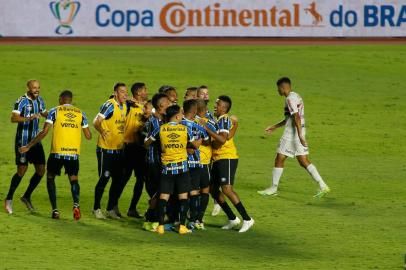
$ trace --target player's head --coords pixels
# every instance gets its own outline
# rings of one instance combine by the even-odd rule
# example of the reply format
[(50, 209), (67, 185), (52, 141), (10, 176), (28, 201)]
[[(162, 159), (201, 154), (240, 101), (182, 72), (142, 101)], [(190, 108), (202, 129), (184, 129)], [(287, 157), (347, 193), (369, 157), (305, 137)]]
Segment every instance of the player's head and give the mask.
[(291, 90), (291, 82), (289, 78), (287, 77), (282, 77), (277, 81), (278, 93), (282, 96), (286, 96)]
[(177, 104), (169, 106), (166, 110), (166, 121), (169, 122), (175, 122), (179, 123), (182, 120), (183, 116), (182, 111), (181, 113), (181, 109)]
[(204, 100), (200, 99), (197, 99), (196, 101), (197, 111), (197, 115), (202, 118), (206, 116), (207, 108), (207, 104)]
[(194, 119), (197, 113), (197, 100), (193, 99), (189, 99), (191, 100), (185, 100), (183, 104), (183, 111), (186, 117), (189, 118), (190, 118)]
[(162, 93), (158, 93), (154, 95), (152, 99), (152, 105), (155, 109), (156, 113), (160, 114), (161, 115), (165, 115), (166, 111), (167, 108), (171, 105), (167, 95), (166, 95)]
[(178, 96), (175, 88), (173, 87), (167, 87), (169, 88), (165, 89), (163, 93), (166, 94), (172, 104), (177, 104), (178, 98)]
[(69, 90), (65, 90), (61, 92), (59, 96), (59, 103), (60, 105), (67, 104), (71, 104), (72, 102), (73, 97), (73, 93)]
[(197, 98), (206, 101), (206, 105), (209, 101), (209, 91), (207, 86), (203, 85), (199, 87), (197, 91)]
[(187, 88), (187, 89), (185, 93), (184, 100), (189, 100), (198, 98), (197, 97), (197, 89), (199, 88), (195, 87), (191, 87)]
[(166, 90), (174, 88), (171, 86), (167, 85), (163, 85), (158, 89), (158, 93), (164, 93)]
[(222, 95), (217, 98), (214, 108), (214, 111), (217, 117), (219, 117), (223, 115), (228, 113), (230, 111), (232, 104), (231, 98), (225, 95)]
[(114, 85), (114, 96), (118, 103), (123, 103), (127, 100), (128, 96), (127, 89), (126, 85), (123, 83), (119, 82)]
[(27, 90), (29, 95), (32, 99), (36, 99), (39, 95), (40, 91), (40, 84), (38, 80), (33, 79), (28, 81), (27, 82)]
[(149, 118), (152, 114), (152, 108), (153, 108), (152, 104), (152, 100), (148, 100), (144, 105), (144, 106), (143, 110), (145, 118)]
[(146, 83), (139, 82), (137, 82), (133, 84), (131, 88), (131, 92), (134, 98), (139, 97), (142, 101), (146, 101), (148, 98), (147, 88), (145, 84)]

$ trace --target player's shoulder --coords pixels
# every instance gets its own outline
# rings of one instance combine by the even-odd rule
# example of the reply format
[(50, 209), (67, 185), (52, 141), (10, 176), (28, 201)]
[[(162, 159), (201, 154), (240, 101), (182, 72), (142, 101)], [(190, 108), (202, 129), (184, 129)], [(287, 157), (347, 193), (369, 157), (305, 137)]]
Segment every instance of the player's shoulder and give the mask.
[(58, 106), (54, 107), (49, 110), (49, 114), (51, 114), (55, 113), (59, 110), (61, 106)]
[(231, 121), (230, 118), (231, 117), (227, 114), (223, 114), (225, 115), (221, 115), (217, 120), (217, 123), (226, 122)]
[(291, 91), (287, 97), (289, 99), (302, 99), (301, 97), (297, 92)]
[(42, 96), (39, 96), (37, 97), (38, 101), (39, 101), (43, 103), (44, 103), (44, 100)]
[(16, 103), (24, 103), (29, 102), (29, 99), (26, 94), (21, 96), (16, 100)]

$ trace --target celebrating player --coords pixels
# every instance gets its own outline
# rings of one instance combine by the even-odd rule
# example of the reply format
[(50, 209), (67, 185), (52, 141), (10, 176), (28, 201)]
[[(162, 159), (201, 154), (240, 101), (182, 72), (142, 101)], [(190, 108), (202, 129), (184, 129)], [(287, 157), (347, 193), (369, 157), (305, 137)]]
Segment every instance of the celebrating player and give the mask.
[(188, 88), (187, 88), (185, 92), (184, 101), (193, 99), (197, 99), (197, 89), (199, 88), (195, 87), (190, 87)]
[(50, 110), (42, 131), (31, 141), (27, 145), (20, 148), (20, 153), (26, 153), (47, 135), (52, 125), (53, 131), (51, 151), (47, 164), (47, 188), (49, 197), (52, 207), (52, 213), (51, 217), (55, 219), (59, 219), (60, 214), (57, 208), (56, 195), (55, 176), (60, 174), (63, 166), (70, 181), (73, 200), (73, 216), (75, 220), (79, 220), (81, 216), (79, 205), (80, 186), (78, 180), (79, 164), (79, 160), (81, 141), (81, 131), (82, 129), (86, 139), (91, 140), (91, 134), (85, 113), (79, 109), (71, 105), (73, 96), (72, 91), (66, 90), (59, 95), (59, 104), (61, 105)]
[(180, 123), (182, 115), (179, 105), (172, 105), (166, 109), (166, 118), (168, 123), (162, 125), (159, 129), (154, 131), (150, 137), (146, 139), (146, 145), (152, 143), (159, 136), (162, 152), (161, 158), (162, 162), (162, 174), (160, 182), (160, 195), (158, 205), (158, 209), (159, 225), (156, 231), (160, 234), (164, 234), (164, 218), (166, 211), (167, 202), (171, 194), (177, 191), (180, 206), (179, 217), (180, 221), (179, 234), (185, 234), (190, 232), (185, 225), (186, 221), (187, 212), (189, 208), (188, 201), (188, 194), (191, 189), (191, 185), (188, 168), (187, 143), (189, 142), (198, 146), (194, 139), (193, 135), (188, 128)]
[(265, 131), (269, 134), (271, 134), (278, 128), (285, 126), (285, 130), (280, 140), (275, 161), (275, 166), (272, 173), (272, 183), (271, 187), (257, 192), (262, 195), (277, 195), (279, 181), (283, 172), (284, 164), (287, 157), (296, 158), (301, 166), (307, 170), (315, 182), (319, 184), (320, 189), (314, 197), (322, 197), (331, 191), (323, 180), (315, 166), (309, 161), (308, 156), (309, 152), (307, 143), (305, 137), (306, 131), (304, 113), (304, 104), (300, 95), (292, 91), (291, 86), (291, 82), (289, 78), (283, 77), (277, 81), (277, 85), (279, 94), (286, 97), (285, 104), (285, 119), (274, 125), (267, 127)]
[(31, 194), (40, 182), (45, 172), (45, 156), (42, 144), (40, 143), (35, 144), (27, 153), (21, 153), (17, 150), (22, 146), (26, 145), (39, 133), (39, 117), (47, 117), (47, 113), (43, 99), (39, 94), (40, 92), (40, 84), (38, 80), (29, 80), (27, 83), (27, 93), (19, 98), (16, 102), (11, 117), (11, 123), (18, 123), (15, 141), (15, 160), (17, 167), (17, 171), (12, 178), (10, 186), (4, 205), (5, 211), (9, 214), (13, 214), (12, 203), (14, 193), (28, 169), (28, 163), (33, 163), (35, 168), (35, 172), (31, 179), (27, 189), (20, 199), (26, 206), (28, 210), (35, 211), (35, 210), (31, 202)]
[[(147, 148), (147, 159), (148, 175), (146, 183), (146, 189), (149, 196), (150, 197), (148, 209), (145, 214), (145, 221), (143, 225), (144, 229), (149, 230), (156, 229), (157, 216), (156, 209), (159, 189), (158, 191), (162, 171), (161, 154), (161, 148), (159, 139), (159, 135), (154, 142), (150, 142)], [(162, 93), (158, 93), (153, 96), (152, 101), (153, 108), (155, 109), (155, 113), (149, 118), (145, 125), (146, 132), (147, 134), (146, 139), (150, 137), (155, 131), (159, 130), (160, 126), (164, 124), (164, 118), (166, 111), (170, 104), (168, 97)]]
[(97, 152), (99, 179), (95, 188), (95, 195), (93, 212), (98, 219), (106, 219), (100, 208), (100, 202), (106, 185), (111, 177), (112, 181), (109, 192), (109, 198), (107, 208), (107, 215), (112, 218), (116, 219), (120, 218), (114, 209), (118, 202), (118, 195), (123, 175), (122, 152), (124, 144), (124, 135), (126, 114), (127, 110), (126, 105), (126, 101), (128, 96), (127, 91), (127, 86), (123, 83), (116, 83), (114, 87), (114, 97), (106, 101), (102, 106), (94, 121), (94, 126), (99, 133), (96, 154)]
[[(188, 161), (189, 173), (191, 181), (190, 202), (190, 219), (189, 227), (192, 229), (196, 228), (199, 229), (203, 229), (204, 225), (200, 226), (200, 222), (198, 219), (200, 212), (200, 189), (204, 189), (207, 190), (209, 186), (209, 181), (207, 181), (207, 178), (202, 178), (202, 171), (203, 167), (200, 162), (200, 152), (198, 147), (200, 147), (201, 143), (195, 143), (192, 148), (188, 146), (187, 150), (188, 154)], [(186, 100), (183, 104), (184, 119), (180, 123), (186, 126), (193, 136), (196, 142), (201, 142), (203, 138), (204, 140), (209, 141), (210, 138), (204, 128), (199, 125), (196, 121), (197, 107), (197, 100), (192, 99), (190, 100)]]
[[(144, 115), (144, 106), (147, 101), (148, 95), (146, 85), (143, 83), (134, 83), (131, 88), (132, 98), (127, 101), (127, 112), (124, 139), (125, 143), (124, 152), (124, 174), (122, 184), (119, 190), (118, 199), (121, 195), (125, 186), (131, 177), (133, 170), (136, 177), (136, 182), (133, 189), (133, 195), (130, 206), (127, 213), (129, 217), (141, 218), (141, 217), (136, 208), (139, 200), (142, 194), (143, 187), (147, 177), (146, 150), (143, 146), (143, 142), (142, 133), (146, 119)], [(121, 215), (118, 210), (118, 206), (116, 206), (117, 214)]]
[[(208, 205), (209, 197), (209, 185), (211, 181), (211, 167), (212, 151), (211, 140), (204, 140), (199, 148), (200, 156), (200, 163), (202, 167), (200, 179), (201, 179), (200, 192), (200, 199), (199, 212), (195, 226), (198, 230), (199, 229), (205, 230), (203, 218)], [(207, 109), (207, 105), (205, 101), (201, 99), (197, 99), (197, 111), (196, 120), (199, 122), (201, 118), (205, 123), (213, 132), (217, 132), (216, 123), (206, 117)], [(216, 203), (219, 209), (218, 212), (221, 212), (221, 207)]]
[[(211, 192), (213, 197), (219, 204), (229, 219), (229, 223), (222, 227), (224, 229), (231, 229), (237, 226), (241, 221), (233, 212), (225, 200), (223, 194), (230, 200), (243, 218), (243, 224), (239, 232), (242, 233), (250, 229), (254, 224), (254, 220), (247, 213), (238, 195), (233, 188), (235, 175), (238, 162), (238, 157), (233, 138), (228, 137), (233, 127), (232, 120), (228, 117), (228, 113), (231, 109), (232, 103), (231, 99), (227, 96), (219, 96), (215, 104), (215, 114), (218, 119), (217, 124), (219, 130), (218, 133), (214, 132), (205, 124), (205, 129), (213, 139), (213, 157), (212, 180), (212, 187)], [(220, 192), (220, 186), (222, 193)]]

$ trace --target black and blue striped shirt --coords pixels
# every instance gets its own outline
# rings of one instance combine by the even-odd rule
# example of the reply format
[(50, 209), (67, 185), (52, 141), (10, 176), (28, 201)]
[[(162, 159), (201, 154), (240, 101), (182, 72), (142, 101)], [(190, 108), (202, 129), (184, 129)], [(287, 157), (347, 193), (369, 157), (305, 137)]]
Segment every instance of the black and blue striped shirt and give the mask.
[[(35, 114), (45, 113), (46, 111), (44, 100), (39, 95), (34, 101), (26, 94), (18, 99), (15, 103), (12, 113), (19, 114), (20, 116), (28, 118)], [(28, 144), (39, 132), (39, 125), (40, 119), (34, 119), (32, 120), (18, 123), (16, 135), (16, 144), (20, 147)]]
[[(147, 152), (147, 162), (150, 164), (160, 164), (161, 162), (161, 153), (162, 153), (160, 141), (158, 136), (154, 142), (148, 147)], [(163, 120), (160, 119), (152, 115), (148, 120), (145, 125), (147, 135), (146, 138), (148, 138), (159, 133), (160, 126), (164, 124)]]

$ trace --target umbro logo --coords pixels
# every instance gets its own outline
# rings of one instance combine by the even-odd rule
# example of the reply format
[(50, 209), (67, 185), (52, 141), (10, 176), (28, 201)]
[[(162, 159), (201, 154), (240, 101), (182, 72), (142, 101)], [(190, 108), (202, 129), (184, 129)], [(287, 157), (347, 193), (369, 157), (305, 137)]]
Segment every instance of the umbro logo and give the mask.
[(68, 113), (64, 115), (66, 117), (70, 119), (72, 119), (76, 118), (76, 115), (72, 113)]
[(181, 136), (175, 133), (172, 133), (167, 136), (167, 137), (173, 140), (174, 140), (180, 137)]

